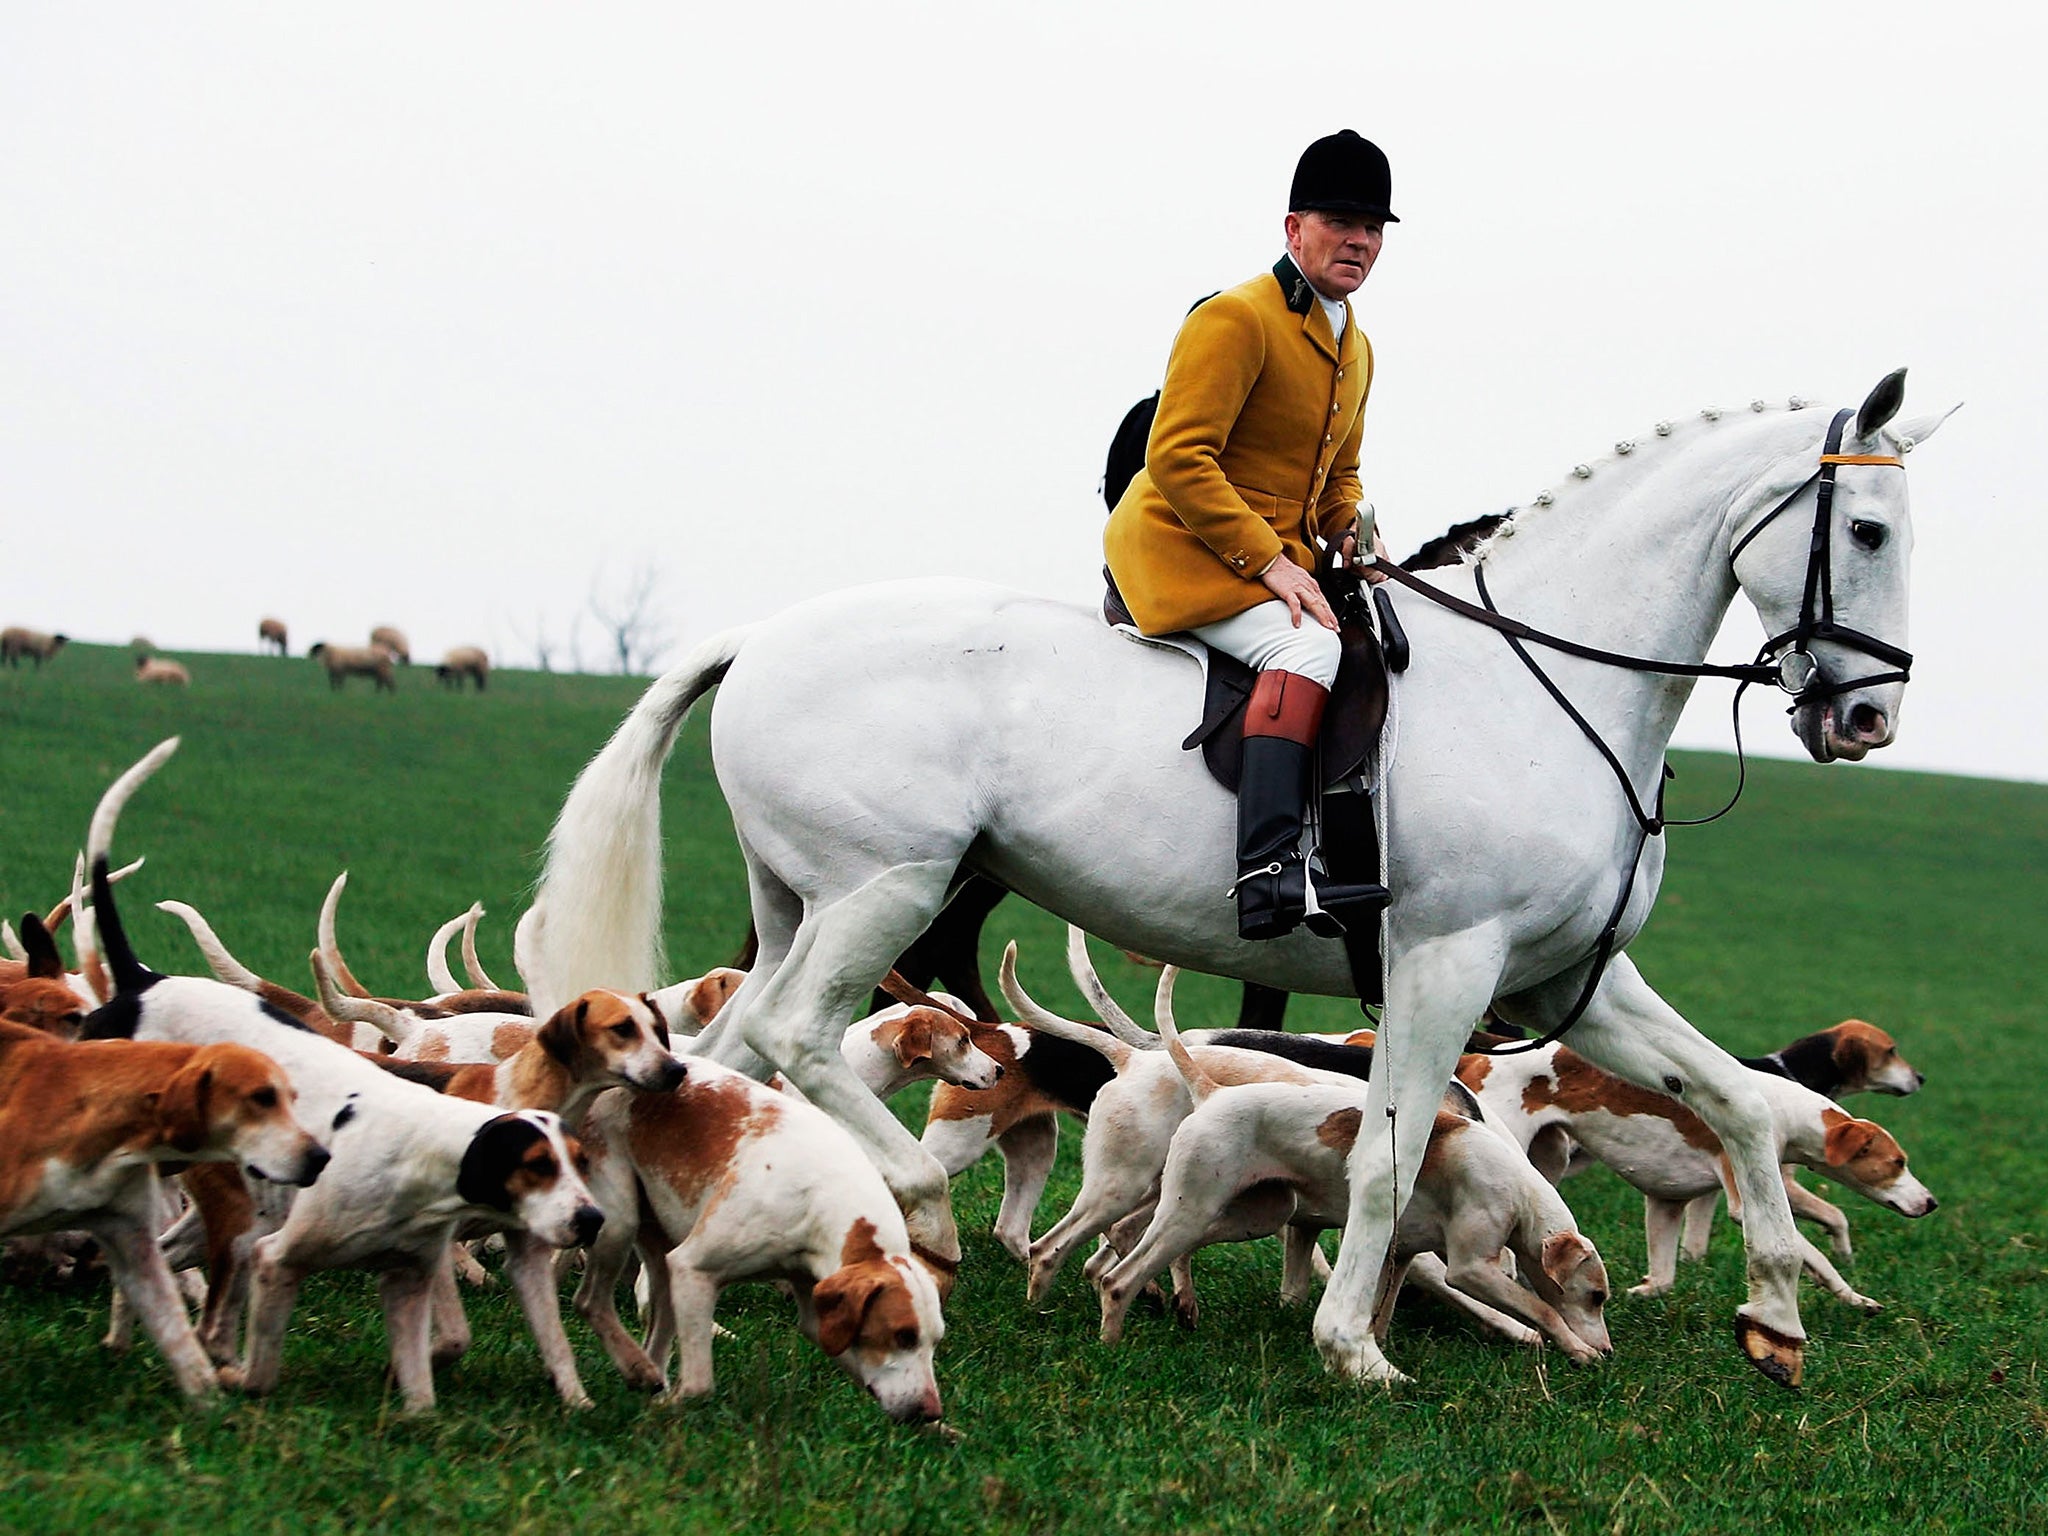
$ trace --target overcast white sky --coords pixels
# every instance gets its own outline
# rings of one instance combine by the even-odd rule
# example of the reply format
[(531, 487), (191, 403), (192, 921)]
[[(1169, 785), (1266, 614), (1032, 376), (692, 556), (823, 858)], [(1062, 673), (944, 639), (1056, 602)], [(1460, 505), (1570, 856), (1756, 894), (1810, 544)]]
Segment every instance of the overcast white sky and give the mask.
[[(302, 6), (13, 4), (0, 14), (0, 620), (179, 649), (250, 649), (261, 613), (286, 617), (295, 646), (398, 622), (425, 656), (472, 640), (521, 665), (537, 623), (561, 639), (593, 588), (657, 564), (679, 643), (819, 590), (909, 573), (973, 573), (1089, 603), (1097, 593), (1103, 449), (1125, 407), (1153, 388), (1187, 305), (1271, 264), (1294, 158), (1313, 136), (1352, 125), (1388, 149), (1401, 217), (1357, 306), (1378, 354), (1363, 473), (1397, 554), (1453, 521), (1522, 500), (1662, 416), (1795, 394), (1852, 404), (1889, 368), (1911, 366), (1907, 412), (1969, 403), (1910, 464), (1919, 540), (1912, 647), (1920, 657), (1890, 764), (2048, 779), (2039, 516), (2048, 479), (2042, 262), (2048, 134), (2037, 78), (2048, 30), (2038, 8), (1872, 4), (1247, 7), (1218, 5)], [(1725, 745), (1725, 693), (1707, 688), (1680, 743)], [(1768, 752), (1798, 750), (1767, 702), (1752, 727)], [(1747, 658), (1761, 630), (1741, 603), (1723, 645)]]

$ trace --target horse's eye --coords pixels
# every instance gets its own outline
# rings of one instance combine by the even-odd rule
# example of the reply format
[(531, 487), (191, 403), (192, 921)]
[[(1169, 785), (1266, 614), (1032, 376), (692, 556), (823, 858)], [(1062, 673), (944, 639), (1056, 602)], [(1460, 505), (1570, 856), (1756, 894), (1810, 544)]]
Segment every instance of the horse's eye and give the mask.
[(1866, 549), (1874, 551), (1883, 547), (1889, 532), (1883, 523), (1857, 518), (1849, 523), (1849, 532), (1856, 542)]

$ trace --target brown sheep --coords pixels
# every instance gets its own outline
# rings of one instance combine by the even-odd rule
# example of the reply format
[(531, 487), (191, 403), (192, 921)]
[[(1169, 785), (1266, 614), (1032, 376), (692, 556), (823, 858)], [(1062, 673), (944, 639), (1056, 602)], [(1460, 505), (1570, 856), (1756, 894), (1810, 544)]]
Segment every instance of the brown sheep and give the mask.
[(0, 660), (10, 667), (18, 667), (21, 657), (33, 658), (37, 671), (44, 661), (53, 659), (67, 642), (67, 637), (61, 633), (53, 635), (32, 631), (16, 625), (0, 631)]
[(189, 672), (185, 666), (175, 660), (153, 655), (137, 656), (135, 677), (138, 682), (146, 684), (189, 686), (191, 681)]
[(322, 642), (309, 649), (308, 656), (325, 666), (332, 689), (340, 690), (348, 676), (357, 675), (374, 677), (376, 691), (395, 691), (392, 654), (385, 649), (375, 646), (364, 648), (338, 647)]
[(394, 659), (402, 664), (410, 665), (410, 653), (409, 644), (403, 632), (394, 627), (386, 625), (374, 628), (369, 637), (371, 646), (381, 646), (390, 652)]
[(277, 654), (281, 657), (288, 655), (287, 627), (283, 621), (274, 617), (264, 617), (259, 624), (259, 650), (275, 645)]
[(436, 675), (442, 684), (461, 692), (465, 678), (473, 678), (479, 693), (486, 688), (490, 667), (486, 651), (476, 646), (464, 646), (451, 649), (436, 668)]

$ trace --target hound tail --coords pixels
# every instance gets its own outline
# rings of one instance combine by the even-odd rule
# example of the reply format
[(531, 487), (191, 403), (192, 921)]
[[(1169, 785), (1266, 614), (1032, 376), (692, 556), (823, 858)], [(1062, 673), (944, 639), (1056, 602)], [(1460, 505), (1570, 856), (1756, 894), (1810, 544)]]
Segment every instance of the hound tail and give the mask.
[(708, 638), (678, 666), (654, 682), (572, 787), (550, 836), (545, 868), (533, 905), (542, 913), (533, 945), (536, 973), (526, 976), (537, 1018), (549, 1017), (566, 1002), (592, 987), (640, 993), (658, 986), (663, 976), (660, 775), (685, 717), (694, 703), (724, 678), (754, 626), (744, 626)]
[(1024, 990), (1016, 975), (1017, 944), (1013, 941), (1006, 946), (999, 972), (999, 988), (1023, 1023), (1050, 1036), (1088, 1047), (1105, 1057), (1120, 1074), (1134, 1049), (1101, 1029), (1057, 1016), (1035, 1002)]
[(140, 992), (164, 978), (139, 962), (130, 944), (113, 901), (107, 859), (120, 814), (130, 798), (178, 748), (178, 737), (165, 739), (117, 779), (102, 796), (90, 824), (87, 851), (95, 919), (103, 952), (114, 982), (116, 995)]
[(1102, 982), (1089, 957), (1086, 933), (1078, 925), (1068, 924), (1068, 956), (1070, 972), (1085, 1000), (1101, 1019), (1108, 1030), (1127, 1045), (1143, 1050), (1156, 1050), (1161, 1047), (1158, 1037), (1142, 1029), (1119, 1005)]
[(1187, 1085), (1197, 1105), (1206, 1100), (1220, 1085), (1199, 1066), (1182, 1041), (1173, 1018), (1172, 999), (1179, 968), (1169, 965), (1162, 970), (1155, 998), (1155, 1022), (1166, 1049)]
[(456, 980), (447, 960), (447, 944), (466, 923), (473, 923), (481, 909), (480, 903), (473, 903), (471, 908), (441, 925), (430, 940), (426, 955), (426, 972), (432, 996), (443, 996), (464, 990), (463, 985)]

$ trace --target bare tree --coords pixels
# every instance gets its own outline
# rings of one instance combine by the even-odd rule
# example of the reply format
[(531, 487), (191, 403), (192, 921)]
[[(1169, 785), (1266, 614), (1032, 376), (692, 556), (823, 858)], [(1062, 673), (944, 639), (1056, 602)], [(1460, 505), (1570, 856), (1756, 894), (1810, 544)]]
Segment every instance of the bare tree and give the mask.
[(621, 581), (607, 586), (602, 569), (593, 578), (587, 609), (606, 634), (620, 674), (649, 674), (673, 643), (661, 607), (662, 571), (657, 563), (643, 560)]

